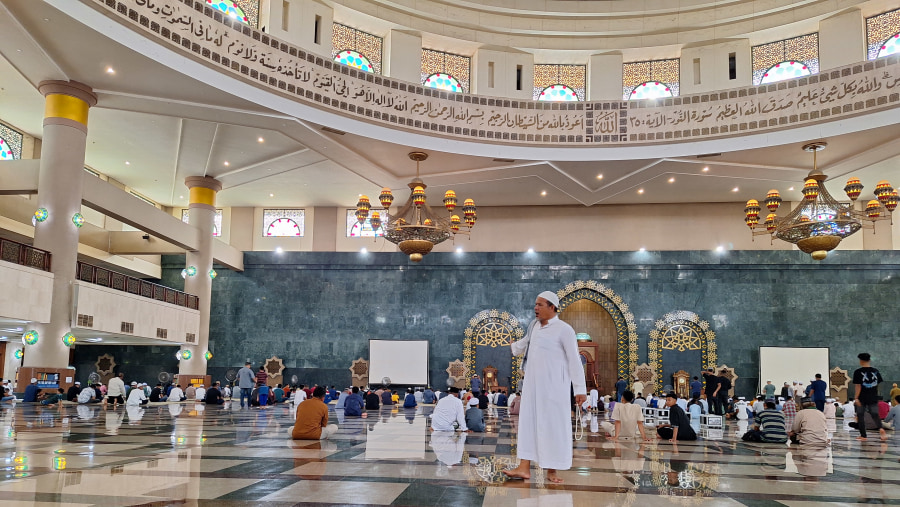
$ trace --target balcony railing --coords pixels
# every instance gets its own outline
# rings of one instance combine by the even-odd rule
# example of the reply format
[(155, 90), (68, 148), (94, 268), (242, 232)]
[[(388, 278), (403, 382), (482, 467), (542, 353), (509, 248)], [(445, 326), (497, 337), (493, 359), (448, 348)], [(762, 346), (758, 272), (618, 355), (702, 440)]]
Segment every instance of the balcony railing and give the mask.
[(45, 271), (50, 271), (51, 267), (51, 254), (47, 251), (35, 248), (32, 246), (5, 239), (0, 239), (0, 260), (10, 262)]
[(77, 265), (77, 279), (86, 282), (103, 286), (141, 296), (196, 310), (199, 310), (199, 297), (137, 278), (79, 261)]

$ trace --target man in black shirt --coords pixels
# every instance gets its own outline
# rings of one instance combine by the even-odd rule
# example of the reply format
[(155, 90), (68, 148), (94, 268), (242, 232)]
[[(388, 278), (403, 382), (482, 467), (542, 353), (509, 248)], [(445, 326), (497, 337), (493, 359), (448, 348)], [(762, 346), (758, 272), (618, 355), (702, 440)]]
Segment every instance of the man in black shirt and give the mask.
[(714, 414), (723, 415), (723, 407), (720, 407), (718, 403), (718, 399), (715, 395), (718, 384), (718, 378), (715, 374), (713, 368), (709, 368), (707, 371), (702, 373), (705, 384), (705, 388), (704, 392), (709, 406), (709, 410), (710, 414)]
[(162, 395), (162, 384), (158, 383), (151, 391), (149, 398), (149, 402), (162, 402), (167, 400), (168, 398)]
[(870, 365), (871, 357), (869, 353), (859, 353), (858, 358), (861, 367), (853, 372), (853, 381), (855, 388), (854, 404), (856, 411), (857, 421), (862, 422), (858, 427), (860, 435), (856, 440), (867, 441), (867, 434), (864, 414), (868, 411), (880, 433), (881, 440), (887, 440), (887, 435), (881, 423), (878, 408), (878, 385), (884, 381), (879, 371)]
[(682, 409), (677, 404), (678, 396), (674, 393), (667, 394), (665, 406), (669, 409), (669, 424), (662, 424), (657, 427), (657, 433), (659, 438), (673, 442), (678, 440), (685, 441), (692, 441), (697, 440), (697, 436), (690, 424), (690, 420)]
[(489, 403), (489, 399), (487, 395), (483, 392), (480, 392), (478, 397), (476, 398), (480, 401), (478, 406), (480, 410), (484, 410), (488, 409)]
[(722, 369), (717, 379), (718, 384), (717, 389), (717, 402), (722, 411), (723, 416), (725, 413), (729, 398), (729, 390), (733, 387), (730, 380), (726, 375), (728, 370)]
[(68, 389), (66, 396), (66, 401), (77, 401), (77, 398), (81, 391), (82, 390), (80, 382), (76, 381), (73, 386)]
[(369, 391), (365, 398), (365, 406), (366, 410), (379, 410), (380, 406), (380, 403), (378, 395), (375, 392)]
[(220, 382), (216, 381), (213, 386), (208, 389), (205, 396), (204, 403), (209, 404), (224, 404), (224, 399), (221, 393), (220, 386)]

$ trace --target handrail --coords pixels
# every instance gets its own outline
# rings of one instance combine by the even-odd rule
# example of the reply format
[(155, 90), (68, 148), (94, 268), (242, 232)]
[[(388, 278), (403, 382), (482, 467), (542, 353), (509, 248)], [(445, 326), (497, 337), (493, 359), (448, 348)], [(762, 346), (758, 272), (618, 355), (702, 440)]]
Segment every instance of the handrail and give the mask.
[(82, 281), (103, 286), (148, 298), (192, 309), (199, 310), (199, 300), (198, 296), (190, 294), (134, 277), (82, 262), (77, 261), (76, 278)]
[(32, 246), (7, 239), (0, 238), (0, 260), (9, 262), (49, 272), (51, 269), (51, 256), (50, 252), (36, 248)]

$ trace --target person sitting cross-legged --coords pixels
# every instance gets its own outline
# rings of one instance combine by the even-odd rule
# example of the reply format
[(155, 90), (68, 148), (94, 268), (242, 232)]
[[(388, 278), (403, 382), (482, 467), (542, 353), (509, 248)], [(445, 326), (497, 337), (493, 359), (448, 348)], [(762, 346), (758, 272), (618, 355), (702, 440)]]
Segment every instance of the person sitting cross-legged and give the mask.
[(292, 439), (297, 440), (315, 440), (326, 439), (338, 431), (338, 426), (334, 424), (328, 425), (329, 412), (327, 406), (324, 402), (326, 391), (323, 386), (317, 386), (313, 393), (313, 397), (302, 402), (298, 407), (296, 411), (296, 418), (291, 434)]
[(657, 427), (658, 438), (674, 442), (679, 440), (686, 441), (698, 440), (696, 434), (690, 424), (690, 421), (683, 410), (677, 405), (678, 397), (673, 391), (666, 395), (665, 403), (665, 407), (669, 409), (669, 424), (662, 424)]
[(743, 438), (745, 440), (767, 443), (787, 443), (788, 437), (785, 415), (776, 409), (776, 405), (774, 401), (765, 401), (763, 410), (759, 411), (755, 416), (756, 426), (745, 434)]

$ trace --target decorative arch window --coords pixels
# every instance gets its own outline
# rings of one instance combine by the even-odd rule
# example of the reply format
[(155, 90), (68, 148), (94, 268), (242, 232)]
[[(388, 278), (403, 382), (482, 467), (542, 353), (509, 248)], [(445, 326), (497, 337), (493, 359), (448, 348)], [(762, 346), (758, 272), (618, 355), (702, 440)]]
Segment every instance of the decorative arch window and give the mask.
[[(223, 213), (222, 209), (216, 209), (214, 220), (213, 233), (213, 237), (220, 237), (222, 228), (222, 219)], [(182, 221), (185, 223), (189, 223), (189, 209), (182, 209)]]
[(265, 209), (263, 212), (263, 229), (262, 233), (263, 237), (302, 237), (305, 233), (305, 210), (301, 209)]
[(634, 99), (638, 100), (643, 99), (654, 99), (672, 97), (673, 95), (671, 89), (665, 84), (658, 82), (651, 81), (640, 84), (633, 89), (631, 93), (630, 99)]
[(887, 12), (870, 17), (866, 19), (867, 41), (867, 58), (871, 60), (900, 52), (900, 8), (892, 11)]
[(423, 81), (424, 86), (437, 89), (453, 92), (462, 92), (463, 90), (460, 81), (451, 75), (444, 73), (435, 73), (425, 78), (424, 83)]
[(649, 99), (678, 96), (680, 81), (680, 59), (667, 59), (648, 61), (623, 63), (623, 99), (627, 100), (636, 99)]
[[(206, 0), (206, 3), (211, 7), (222, 12), (232, 19), (235, 19), (249, 25), (250, 24), (250, 20), (243, 8), (239, 5), (238, 1), (226, 0)], [(250, 3), (245, 0), (243, 3)]]
[(377, 231), (373, 229), (370, 221), (371, 215), (361, 225), (356, 218), (356, 209), (347, 209), (347, 230), (347, 237), (380, 237), (384, 236), (384, 228), (380, 227)]
[(753, 84), (758, 85), (771, 83), (819, 73), (818, 44), (818, 33), (813, 33), (789, 39), (773, 42), (752, 47)]
[(469, 57), (427, 49), (422, 49), (421, 77), (423, 86), (454, 92), (469, 92), (469, 84), (471, 61)]
[(22, 147), (24, 138), (23, 134), (5, 125), (0, 124), (0, 161), (7, 160), (16, 160), (21, 158)]
[(356, 29), (339, 23), (332, 23), (332, 55), (335, 62), (375, 74), (381, 74), (382, 70), (383, 38)]
[(534, 80), (533, 99), (540, 101), (585, 101), (586, 66), (579, 65), (539, 64), (534, 66)]

